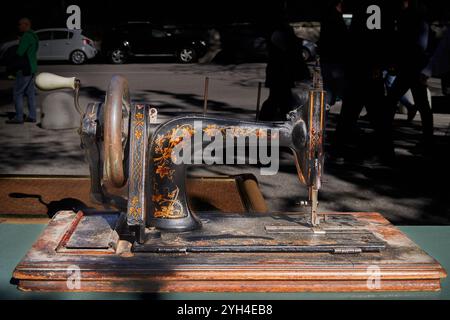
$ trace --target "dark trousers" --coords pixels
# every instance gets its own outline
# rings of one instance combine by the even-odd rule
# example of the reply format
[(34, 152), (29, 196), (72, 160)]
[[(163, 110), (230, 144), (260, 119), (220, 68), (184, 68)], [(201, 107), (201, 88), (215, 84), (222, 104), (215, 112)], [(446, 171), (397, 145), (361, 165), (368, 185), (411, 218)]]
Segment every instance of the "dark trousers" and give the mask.
[(269, 96), (262, 106), (259, 117), (259, 120), (264, 121), (282, 121), (286, 120), (286, 116), (291, 110), (293, 102), (293, 97), (292, 90), (290, 86), (277, 86), (269, 88)]
[(344, 80), (345, 82), (344, 73), (344, 67), (342, 64), (323, 62), (321, 62), (321, 69), (323, 84), (323, 88), (327, 93), (327, 105), (332, 106), (336, 103), (337, 97), (342, 98), (344, 89)]
[(353, 139), (358, 118), (364, 106), (368, 113), (369, 119), (375, 132), (375, 141), (374, 150), (379, 156), (392, 157), (394, 153), (391, 131), (390, 120), (390, 110), (386, 104), (384, 92), (384, 83), (382, 77), (374, 79), (364, 74), (353, 74), (349, 79), (346, 87), (341, 111), (336, 129), (335, 144), (336, 152), (344, 154), (347, 143)]
[(389, 88), (387, 98), (389, 106), (391, 109), (391, 121), (393, 121), (397, 104), (401, 97), (402, 97), (410, 88), (413, 96), (415, 106), (420, 114), (422, 122), (422, 127), (424, 138), (426, 142), (431, 142), (433, 135), (433, 116), (430, 104), (429, 105), (427, 90), (427, 86), (421, 79), (420, 72), (413, 73), (408, 71), (400, 71), (391, 87)]
[(15, 117), (16, 120), (23, 121), (23, 109), (24, 97), (26, 96), (28, 100), (28, 106), (29, 112), (28, 117), (31, 119), (36, 120), (36, 115), (35, 92), (35, 82), (34, 84), (35, 76), (33, 75), (25, 76), (20, 72), (16, 74), (16, 79), (13, 90), (13, 96), (15, 104), (15, 108), (16, 112)]

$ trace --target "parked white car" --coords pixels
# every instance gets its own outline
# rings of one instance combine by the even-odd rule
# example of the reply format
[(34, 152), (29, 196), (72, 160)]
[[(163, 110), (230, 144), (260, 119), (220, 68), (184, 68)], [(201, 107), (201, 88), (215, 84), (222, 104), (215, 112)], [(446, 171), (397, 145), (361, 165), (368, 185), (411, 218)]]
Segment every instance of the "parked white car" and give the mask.
[[(82, 64), (96, 55), (97, 51), (92, 40), (83, 35), (81, 30), (71, 30), (63, 28), (54, 28), (50, 29), (42, 29), (35, 31), (39, 39), (39, 49), (37, 55), (39, 60), (64, 60), (69, 61), (74, 64)], [(9, 50), (13, 50), (18, 44), (18, 40), (7, 42), (0, 48), (0, 60), (3, 55), (7, 55)]]

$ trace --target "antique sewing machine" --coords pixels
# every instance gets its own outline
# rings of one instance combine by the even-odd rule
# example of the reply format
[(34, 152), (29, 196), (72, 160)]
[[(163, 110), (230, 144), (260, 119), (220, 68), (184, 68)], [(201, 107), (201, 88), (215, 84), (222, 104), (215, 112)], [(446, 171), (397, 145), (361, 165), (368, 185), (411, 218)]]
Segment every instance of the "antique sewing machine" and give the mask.
[[(22, 290), (133, 291), (278, 291), (285, 292), (306, 291), (439, 290), (441, 278), (445, 277), (445, 271), (440, 265), (380, 215), (376, 213), (323, 213), (318, 211), (318, 192), (321, 186), (324, 158), (323, 145), (325, 121), (325, 94), (316, 78), (304, 101), (281, 122), (257, 122), (211, 117), (206, 114), (173, 117), (165, 121), (160, 120), (157, 109), (148, 104), (133, 103), (130, 98), (127, 80), (121, 76), (112, 77), (104, 102), (91, 103), (83, 110), (78, 104), (79, 80), (43, 73), (36, 78), (36, 85), (43, 90), (70, 88), (75, 91), (75, 106), (82, 116), (79, 132), (90, 170), (92, 199), (115, 210), (61, 211), (53, 218), (44, 232), (15, 270), (14, 277)], [(264, 213), (258, 212), (192, 212), (187, 195), (186, 172), (188, 165), (201, 165), (205, 163), (195, 155), (204, 153), (212, 137), (219, 139), (228, 156), (237, 140), (244, 143), (244, 149), (286, 147), (292, 150), (299, 181), (308, 188), (309, 197), (305, 201), (306, 209), (299, 212)], [(79, 270), (79, 286), (67, 286), (74, 269)], [(191, 163), (178, 163), (179, 157), (194, 159)], [(216, 160), (225, 157), (215, 150)], [(183, 147), (177, 158), (174, 154)]]

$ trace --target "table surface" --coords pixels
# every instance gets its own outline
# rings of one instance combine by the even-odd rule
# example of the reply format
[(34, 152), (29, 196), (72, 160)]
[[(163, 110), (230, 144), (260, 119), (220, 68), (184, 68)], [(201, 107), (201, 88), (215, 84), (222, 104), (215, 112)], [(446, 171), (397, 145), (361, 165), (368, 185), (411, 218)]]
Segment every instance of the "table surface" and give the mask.
[[(184, 300), (197, 299), (215, 299), (224, 300), (229, 299), (258, 300), (262, 299), (273, 300), (296, 299), (318, 300), (323, 299), (342, 299), (346, 300), (365, 299), (441, 299), (450, 300), (450, 278), (443, 279), (441, 292), (375, 292), (353, 293), (162, 293), (154, 294), (132, 293), (87, 293), (65, 292), (46, 293), (40, 292), (20, 292), (10, 280), (15, 267), (38, 237), (45, 227), (45, 224), (13, 224), (5, 223), (0, 225), (0, 299), (140, 299), (144, 298), (167, 299), (180, 299)], [(405, 226), (399, 228), (429, 254), (439, 261), (446, 270), (450, 271), (450, 226), (441, 227), (433, 226)]]

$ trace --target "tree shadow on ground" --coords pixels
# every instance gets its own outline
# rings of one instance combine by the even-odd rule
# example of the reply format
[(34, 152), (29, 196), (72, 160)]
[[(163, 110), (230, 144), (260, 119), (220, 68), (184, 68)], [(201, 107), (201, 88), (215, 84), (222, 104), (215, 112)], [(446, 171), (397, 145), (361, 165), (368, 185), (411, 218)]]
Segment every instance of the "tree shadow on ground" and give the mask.
[[(195, 113), (203, 110), (204, 104), (204, 98), (198, 95), (190, 93), (177, 93), (161, 90), (144, 90), (148, 93), (161, 95), (169, 97), (181, 101), (182, 105), (178, 107), (186, 110), (186, 107), (191, 107)], [(207, 107), (209, 111), (213, 111), (218, 112), (229, 115), (250, 114), (254, 113), (254, 111), (243, 108), (237, 107), (232, 106), (225, 102), (216, 100), (208, 99)], [(168, 103), (166, 104), (158, 105), (158, 106), (164, 114), (171, 115), (179, 115), (180, 111), (177, 110), (176, 112), (166, 111), (177, 106), (173, 104)]]

